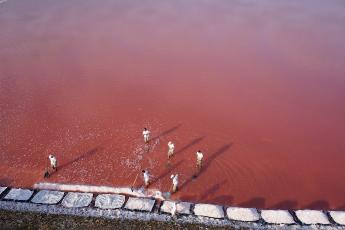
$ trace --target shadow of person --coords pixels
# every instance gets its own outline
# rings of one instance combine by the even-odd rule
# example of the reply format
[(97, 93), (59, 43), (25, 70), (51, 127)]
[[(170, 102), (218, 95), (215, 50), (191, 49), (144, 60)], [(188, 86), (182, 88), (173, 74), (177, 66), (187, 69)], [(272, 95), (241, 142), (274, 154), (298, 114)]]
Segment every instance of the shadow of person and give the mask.
[(223, 146), (213, 153), (210, 157), (205, 160), (206, 162), (200, 171), (198, 171), (184, 182), (180, 187), (180, 190), (188, 185), (192, 181), (197, 179), (197, 177), (204, 173), (214, 160), (222, 154), (226, 152), (232, 145), (232, 142), (231, 144), (227, 144)]
[(164, 131), (156, 136), (151, 139), (153, 140), (158, 139), (173, 132), (182, 126), (182, 124), (179, 124), (169, 129)]
[(163, 178), (169, 175), (170, 177), (170, 175), (178, 166), (182, 164), (183, 160), (181, 160), (179, 161), (170, 167), (157, 177), (152, 180), (151, 184), (153, 184)]
[(76, 158), (59, 166), (59, 164), (57, 167), (58, 171), (63, 169), (67, 167), (73, 163), (86, 158), (90, 157), (95, 154), (99, 151), (103, 150), (102, 149), (102, 148), (98, 146), (99, 147), (96, 147), (80, 155)]
[(280, 202), (279, 202), (276, 204), (270, 207), (270, 209), (281, 209), (292, 210), (297, 208), (298, 204), (299, 203), (295, 200), (285, 200)]
[(0, 180), (0, 186), (10, 186), (13, 180), (6, 177), (1, 177)]
[(203, 140), (205, 137), (206, 136), (202, 136), (194, 139), (189, 143), (180, 149), (179, 149), (176, 151), (175, 151), (174, 155), (182, 152), (186, 150), (196, 144)]
[(328, 202), (324, 200), (317, 200), (303, 207), (303, 209), (307, 209), (324, 210), (328, 210), (330, 207)]
[(258, 208), (260, 208), (264, 209), (265, 207), (265, 199), (262, 197), (255, 197), (251, 199), (246, 201), (239, 204), (240, 207), (253, 208), (253, 207)]
[(216, 183), (212, 186), (207, 189), (204, 193), (199, 196), (200, 200), (203, 200), (210, 196), (211, 196), (219, 190), (221, 186), (225, 184), (227, 180), (222, 180), (221, 182), (217, 183)]
[(222, 154), (226, 152), (232, 145), (232, 142), (231, 144), (227, 144), (223, 146), (216, 151), (212, 154), (211, 155), (211, 156), (207, 158), (205, 164), (205, 168), (209, 167), (209, 166), (212, 162), (214, 160)]
[(345, 204), (342, 205), (336, 208), (338, 210), (345, 210)]
[(222, 196), (217, 196), (213, 198), (208, 199), (204, 201), (205, 203), (218, 204), (222, 205), (226, 204), (227, 205), (231, 205), (233, 201), (234, 197), (230, 195), (220, 195)]
[(227, 144), (223, 146), (217, 150), (209, 157), (205, 159), (205, 162), (203, 166), (199, 171), (198, 169), (194, 175), (193, 174), (193, 179), (195, 179), (199, 176), (205, 172), (215, 159), (221, 155), (222, 154), (226, 152), (232, 145), (232, 142), (231, 144)]

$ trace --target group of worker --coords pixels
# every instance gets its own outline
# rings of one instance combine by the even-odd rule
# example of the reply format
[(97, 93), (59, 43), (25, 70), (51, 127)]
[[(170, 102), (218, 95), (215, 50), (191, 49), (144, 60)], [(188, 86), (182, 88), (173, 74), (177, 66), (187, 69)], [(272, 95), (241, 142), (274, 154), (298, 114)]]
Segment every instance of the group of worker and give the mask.
[[(199, 149), (196, 153), (196, 167), (198, 171), (200, 171), (202, 167), (203, 159), (203, 153)], [(173, 174), (169, 177), (172, 179), (172, 192), (176, 192), (178, 189), (179, 180), (178, 179), (178, 174)], [(145, 187), (148, 187), (150, 183), (150, 177), (151, 177), (148, 171), (146, 170), (142, 170), (144, 181)], [(173, 142), (169, 141), (168, 144), (168, 161), (173, 156), (174, 152), (175, 146)], [(149, 142), (150, 138), (150, 131), (146, 128), (144, 128), (143, 132), (144, 142), (147, 143)]]
[[(48, 157), (48, 158), (50, 162), (50, 171), (49, 168), (45, 171), (44, 177), (49, 177), (51, 173), (57, 171), (57, 161), (56, 157), (52, 154), (51, 153)], [(202, 167), (203, 158), (203, 154), (199, 149), (196, 153), (196, 167), (198, 171), (200, 171)], [(172, 174), (170, 178), (171, 178), (172, 182), (172, 192), (176, 192), (178, 190), (179, 178), (178, 174)], [(150, 179), (151, 177), (148, 171), (149, 170), (142, 170), (144, 182), (145, 187), (148, 187), (151, 181)], [(170, 160), (174, 153), (175, 147), (174, 143), (170, 141), (168, 143), (168, 160)], [(147, 143), (150, 141), (150, 131), (146, 128), (144, 128), (143, 132), (144, 142)]]

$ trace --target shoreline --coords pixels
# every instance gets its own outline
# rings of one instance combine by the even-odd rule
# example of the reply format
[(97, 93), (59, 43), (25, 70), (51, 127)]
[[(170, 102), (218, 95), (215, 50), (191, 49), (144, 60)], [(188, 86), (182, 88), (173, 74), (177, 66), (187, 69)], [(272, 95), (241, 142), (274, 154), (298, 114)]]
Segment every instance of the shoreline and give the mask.
[(35, 189), (42, 190), (55, 190), (69, 192), (84, 192), (99, 193), (103, 193), (120, 194), (138, 197), (149, 198), (154, 198), (160, 200), (165, 200), (161, 191), (153, 189), (137, 189), (133, 188), (133, 190), (129, 187), (122, 187), (100, 186), (91, 185), (75, 184), (68, 184), (54, 183), (40, 182), (42, 183), (38, 183), (34, 184), (33, 188)]
[[(52, 228), (67, 227), (71, 229), (98, 227), (110, 228), (117, 227), (124, 229), (136, 228), (147, 229), (153, 228), (168, 229), (241, 229), (345, 229), (345, 211), (298, 210), (263, 210), (252, 208), (246, 208), (184, 202), (178, 202), (171, 200), (162, 200), (151, 197), (137, 197), (115, 193), (107, 194), (100, 192), (69, 192), (53, 190), (37, 189), (32, 190), (16, 188), (0, 187), (0, 221), (5, 228), (33, 227), (38, 228), (44, 226)], [(177, 215), (173, 218), (170, 213), (174, 202), (177, 204)], [(124, 191), (119, 187), (117, 191)]]

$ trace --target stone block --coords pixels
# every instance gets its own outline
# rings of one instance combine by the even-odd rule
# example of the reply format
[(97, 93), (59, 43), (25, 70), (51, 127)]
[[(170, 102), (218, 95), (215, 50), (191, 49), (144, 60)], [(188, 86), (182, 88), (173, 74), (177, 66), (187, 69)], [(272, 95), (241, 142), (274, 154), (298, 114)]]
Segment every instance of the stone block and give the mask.
[(9, 193), (5, 196), (5, 199), (12, 200), (21, 201), (25, 201), (29, 200), (33, 193), (33, 191), (26, 189), (11, 189)]
[(345, 211), (330, 211), (330, 213), (329, 211), (330, 215), (335, 222), (340, 225), (345, 225)]
[(250, 222), (254, 222), (259, 220), (260, 218), (260, 216), (256, 209), (252, 208), (246, 208), (234, 207), (231, 207), (227, 208), (227, 215), (229, 219), (233, 220)]
[(261, 216), (265, 222), (272, 224), (295, 224), (295, 222), (292, 215), (286, 210), (261, 210)]
[(65, 207), (72, 208), (87, 207), (91, 203), (93, 195), (92, 193), (85, 193), (69, 192), (65, 197), (62, 202), (62, 205)]
[(99, 208), (106, 209), (117, 209), (122, 207), (125, 201), (125, 196), (121, 195), (109, 194), (100, 194), (102, 195), (98, 195), (95, 202), (95, 206)]
[(44, 204), (56, 204), (63, 198), (64, 192), (59, 191), (41, 190), (35, 195), (31, 201), (31, 202), (35, 203)]
[(154, 206), (155, 202), (155, 200), (144, 198), (139, 198), (129, 197), (129, 198), (125, 206), (126, 209), (133, 210), (144, 211), (151, 212)]
[(206, 204), (196, 204), (194, 208), (194, 213), (199, 216), (203, 216), (208, 217), (220, 219), (220, 218), (224, 218), (224, 214), (223, 207), (218, 205)]
[(329, 220), (327, 216), (323, 211), (311, 210), (299, 210), (295, 212), (297, 217), (302, 223), (307, 225), (316, 224), (321, 224), (328, 225), (330, 224)]
[(191, 203), (187, 202), (180, 202), (168, 201), (164, 201), (163, 204), (160, 209), (161, 211), (162, 212), (171, 214), (170, 213), (172, 212), (173, 204), (176, 203), (176, 213), (183, 214), (191, 214), (190, 207), (191, 207)]

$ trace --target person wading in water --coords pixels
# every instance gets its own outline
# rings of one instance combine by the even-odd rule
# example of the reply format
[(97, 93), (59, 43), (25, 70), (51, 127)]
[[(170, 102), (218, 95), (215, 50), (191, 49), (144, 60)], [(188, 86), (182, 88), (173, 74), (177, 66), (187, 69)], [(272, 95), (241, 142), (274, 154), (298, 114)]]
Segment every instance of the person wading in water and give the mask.
[(172, 192), (175, 193), (178, 189), (178, 174), (174, 174), (176, 175), (171, 175), (172, 183)]
[(147, 143), (149, 142), (150, 135), (150, 131), (146, 128), (144, 128), (143, 132), (144, 142)]
[(53, 172), (57, 171), (57, 160), (55, 156), (51, 154), (48, 157), (50, 164), (50, 170), (48, 167), (44, 174), (44, 177), (47, 178), (51, 175), (51, 172), (49, 171), (55, 171)]
[(198, 150), (196, 153), (196, 160), (197, 158), (196, 165), (197, 171), (200, 172), (203, 164), (203, 152), (202, 154), (201, 150)]
[(174, 147), (175, 149), (174, 142), (173, 144), (170, 140), (168, 143), (168, 159), (169, 159), (173, 156), (174, 152)]
[(146, 170), (142, 170), (144, 181), (145, 188), (147, 188), (149, 186), (150, 182), (150, 176), (148, 171)]

